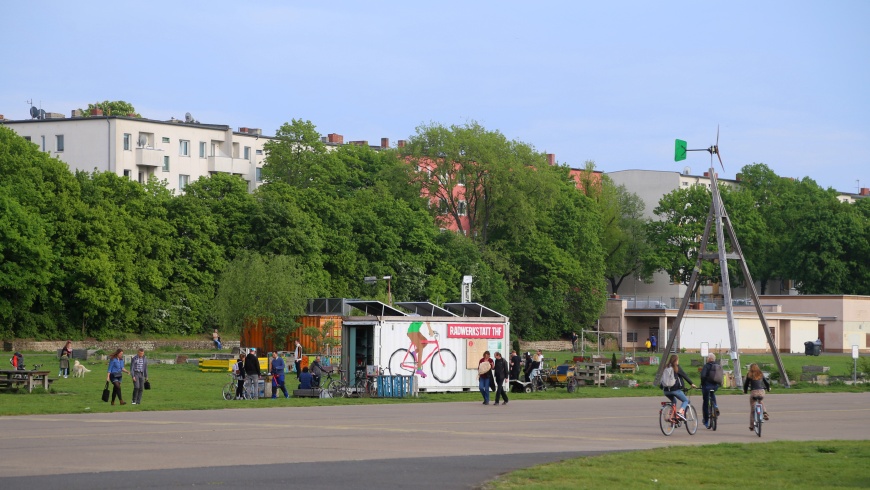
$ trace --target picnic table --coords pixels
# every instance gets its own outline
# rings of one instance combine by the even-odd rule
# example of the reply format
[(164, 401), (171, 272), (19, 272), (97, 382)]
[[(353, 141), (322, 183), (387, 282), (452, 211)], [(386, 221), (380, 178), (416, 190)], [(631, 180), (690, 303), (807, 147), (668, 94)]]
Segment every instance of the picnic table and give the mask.
[(32, 392), (33, 387), (40, 383), (45, 390), (48, 390), (49, 386), (54, 380), (49, 378), (49, 371), (23, 370), (0, 370), (0, 387), (8, 389), (12, 388), (16, 388), (23, 385), (27, 387), (28, 392)]

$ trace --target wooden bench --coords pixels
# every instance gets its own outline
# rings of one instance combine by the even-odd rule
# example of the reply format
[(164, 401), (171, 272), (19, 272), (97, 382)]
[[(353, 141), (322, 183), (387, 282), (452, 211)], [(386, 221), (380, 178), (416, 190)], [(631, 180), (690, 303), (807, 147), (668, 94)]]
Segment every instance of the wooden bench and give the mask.
[(292, 396), (295, 397), (310, 397), (319, 398), (321, 395), (321, 389), (317, 388), (313, 389), (294, 389)]
[(631, 373), (635, 373), (637, 368), (637, 365), (633, 363), (620, 363), (619, 366), (620, 373), (631, 372)]

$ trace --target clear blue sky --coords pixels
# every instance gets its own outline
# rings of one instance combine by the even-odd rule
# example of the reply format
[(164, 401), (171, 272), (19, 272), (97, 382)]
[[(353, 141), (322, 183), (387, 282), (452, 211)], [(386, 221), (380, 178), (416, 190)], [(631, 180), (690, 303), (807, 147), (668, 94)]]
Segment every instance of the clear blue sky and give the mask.
[(336, 131), (348, 140), (408, 139), (421, 123), (462, 124), (473, 120), (542, 151), (555, 153), (559, 162), (578, 168), (591, 159), (599, 170), (651, 169), (680, 171), (688, 165), (696, 175), (710, 168), (709, 154), (693, 153), (686, 162), (673, 162), (673, 139), (687, 139), (690, 148), (705, 148), (715, 141), (717, 124), (727, 179), (748, 163), (765, 163), (781, 176), (810, 177), (823, 186), (850, 193), (870, 183), (870, 1), (599, 2), (459, 1), (333, 1), (327, 2), (255, 1), (29, 1), (4, 2), (0, 16), (0, 113), (11, 119), (29, 119), (29, 99), (47, 111), (63, 113), (103, 99), (130, 101), (145, 118), (183, 118), (186, 111), (202, 122), (262, 128), (267, 135), (295, 117), (312, 121), (322, 135)]

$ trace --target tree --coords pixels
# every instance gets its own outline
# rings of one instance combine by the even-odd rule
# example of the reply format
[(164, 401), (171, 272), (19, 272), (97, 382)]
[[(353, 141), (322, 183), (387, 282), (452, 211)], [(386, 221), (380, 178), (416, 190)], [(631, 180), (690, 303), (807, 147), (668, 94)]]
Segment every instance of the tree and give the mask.
[(291, 123), (285, 123), (276, 132), (275, 137), (264, 145), (266, 156), (262, 172), (264, 180), (268, 182), (283, 182), (292, 186), (302, 188), (314, 187), (323, 188), (324, 184), (338, 180), (345, 180), (345, 175), (335, 158), (327, 149), (313, 123), (294, 118)]
[(106, 100), (106, 101), (89, 104), (86, 109), (79, 109), (82, 113), (83, 118), (92, 116), (91, 110), (98, 109), (102, 110), (103, 115), (109, 116), (114, 115), (119, 116), (126, 116), (131, 115), (134, 117), (141, 117), (141, 115), (137, 113), (133, 105), (124, 101), (110, 101)]

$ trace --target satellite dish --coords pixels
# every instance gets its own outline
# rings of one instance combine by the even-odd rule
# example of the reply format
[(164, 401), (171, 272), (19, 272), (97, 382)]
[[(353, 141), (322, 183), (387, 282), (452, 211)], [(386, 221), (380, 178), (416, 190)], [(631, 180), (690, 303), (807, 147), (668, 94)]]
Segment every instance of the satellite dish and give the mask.
[(691, 169), (689, 166), (685, 166), (687, 167), (684, 167), (683, 172), (684, 175), (690, 175), (691, 171)]
[(39, 115), (39, 109), (34, 106), (31, 106), (30, 111), (29, 111), (32, 118), (37, 118)]
[(145, 147), (147, 143), (147, 137), (144, 135), (140, 135), (138, 141), (139, 146), (141, 147)]
[(193, 122), (193, 117), (190, 112), (186, 112), (185, 115), (185, 122), (189, 123)]

